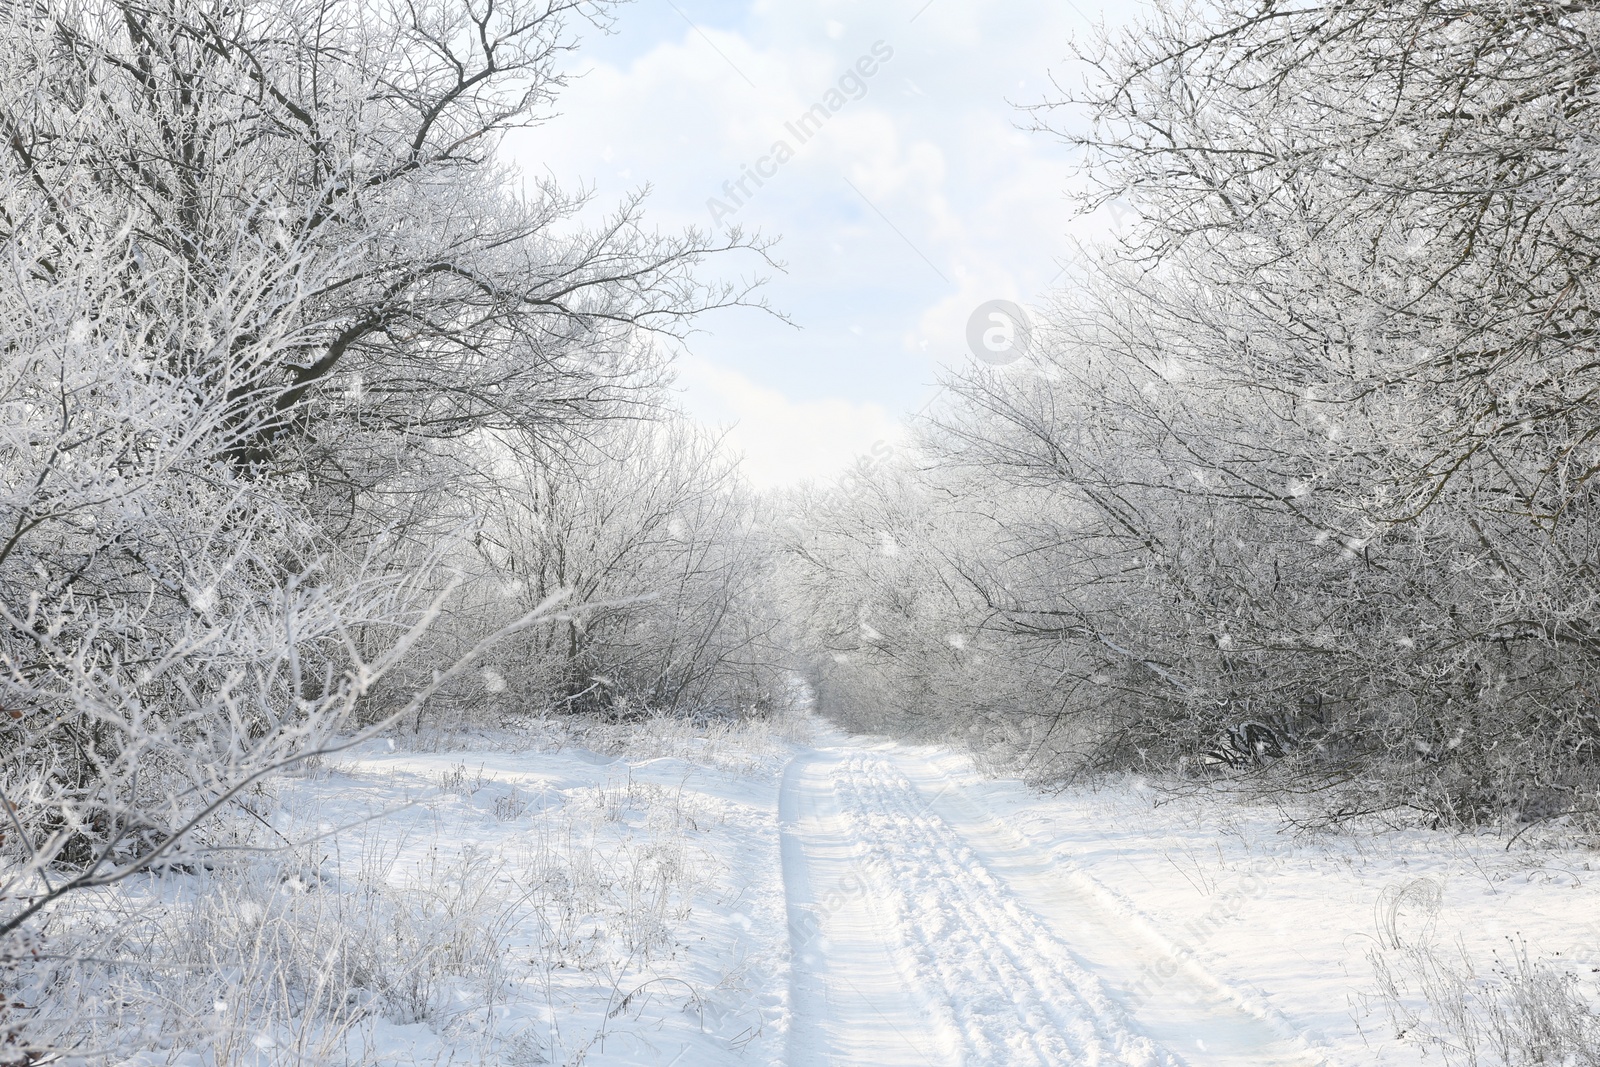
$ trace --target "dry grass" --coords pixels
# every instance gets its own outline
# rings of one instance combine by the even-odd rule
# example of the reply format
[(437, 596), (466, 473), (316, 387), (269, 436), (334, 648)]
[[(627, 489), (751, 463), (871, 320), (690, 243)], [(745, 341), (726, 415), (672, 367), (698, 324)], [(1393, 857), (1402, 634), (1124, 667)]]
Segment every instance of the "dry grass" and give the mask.
[(1377, 977), (1381, 1002), (1397, 1037), (1439, 1054), (1446, 1067), (1600, 1067), (1600, 1020), (1593, 1003), (1594, 985), (1555, 961), (1533, 958), (1520, 941), (1511, 941), (1484, 974), (1459, 942), (1446, 951), (1432, 941), (1432, 911), (1437, 909), (1437, 888), (1421, 880), (1387, 894), (1379, 906), (1379, 946), (1368, 954)]
[[(310, 1063), (364, 1065), (382, 1062), (374, 1038), (378, 1024), (423, 1024), (480, 1063), (575, 1063), (613, 1027), (626, 1024), (639, 990), (676, 982), (692, 1006), (701, 992), (656, 965), (676, 954), (710, 858), (694, 850), (698, 815), (679, 792), (636, 782), (625, 773), (592, 788), (573, 789), (536, 812), (516, 789), (496, 797), (493, 816), (507, 827), (496, 852), (448, 841), (424, 819), (402, 826), (384, 819), (311, 847), (250, 855), (191, 874), (152, 874), (61, 907), (50, 917), (44, 957), (18, 971), (16, 996), (31, 1009), (22, 1022), (30, 1045), (57, 1050), (66, 1062), (116, 1062), (139, 1052), (142, 1064), (260, 1067)], [(434, 806), (459, 804), (484, 787), (508, 788), (463, 764), (444, 773)], [(544, 1024), (500, 1029), (492, 1007), (519, 1003)]]

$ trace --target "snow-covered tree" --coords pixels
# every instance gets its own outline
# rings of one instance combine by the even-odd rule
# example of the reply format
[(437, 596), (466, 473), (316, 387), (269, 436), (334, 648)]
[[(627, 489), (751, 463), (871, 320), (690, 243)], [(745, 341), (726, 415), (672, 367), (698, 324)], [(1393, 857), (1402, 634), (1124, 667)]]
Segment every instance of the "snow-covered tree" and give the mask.
[[(1329, 785), (1338, 810), (1407, 803), (1452, 820), (1513, 811), (1529, 817), (1592, 806), (1600, 747), (1595, 646), (1593, 379), (1596, 214), (1594, 12), (1588, 4), (1230, 0), (1214, 5), (1159, 4), (1145, 21), (1084, 51), (1090, 80), (1038, 117), (1087, 154), (1088, 208), (1116, 200), (1136, 208), (1138, 222), (1048, 310), (1031, 359), (1005, 369), (960, 372), (925, 430), (918, 482), (933, 515), (920, 553), (944, 562), (910, 576), (860, 574), (887, 595), (926, 591), (936, 573), (954, 575), (966, 617), (998, 641), (1024, 694), (1008, 717), (1048, 716), (1064, 767), (1192, 760), (1259, 765), (1265, 750)], [(977, 717), (988, 696), (955, 680), (943, 729)], [(938, 661), (928, 643), (900, 672), (914, 675)], [(988, 530), (956, 530), (952, 515), (992, 517)], [(859, 517), (850, 536), (868, 540), (878, 519)]]
[(768, 599), (769, 542), (759, 501), (744, 484), (718, 436), (697, 429), (680, 415), (656, 420), (615, 422), (597, 431), (587, 443), (556, 456), (525, 450), (503, 450), (495, 481), (480, 503), (485, 519), (476, 542), (484, 618), (520, 614), (564, 589), (573, 608), (561, 626), (530, 634), (508, 647), (500, 673), (527, 701), (564, 710), (603, 709), (607, 714), (733, 712), (770, 708), (783, 687), (782, 663), (775, 651), (780, 609)]
[(545, 184), (524, 189), (494, 158), (503, 131), (542, 118), (558, 86), (570, 18), (605, 8), (566, 2), (367, 3), (354, 0), (43, 2), (0, 6), (0, 782), (5, 863), (0, 930), (11, 930), (58, 895), (204, 846), (207, 817), (271, 771), (335, 743), (341, 732), (415, 706), (487, 642), (543, 616), (541, 603), (467, 629), (419, 675), (395, 670), (428, 631), (446, 626), (458, 587), (448, 572), (475, 520), (463, 498), (483, 434), (512, 435), (558, 457), (608, 420), (650, 415), (665, 369), (651, 333), (676, 331), (696, 312), (744, 298), (744, 290), (701, 286), (692, 268), (714, 246), (695, 233), (661, 236), (644, 230), (637, 197), (592, 230), (573, 220), (585, 201)]

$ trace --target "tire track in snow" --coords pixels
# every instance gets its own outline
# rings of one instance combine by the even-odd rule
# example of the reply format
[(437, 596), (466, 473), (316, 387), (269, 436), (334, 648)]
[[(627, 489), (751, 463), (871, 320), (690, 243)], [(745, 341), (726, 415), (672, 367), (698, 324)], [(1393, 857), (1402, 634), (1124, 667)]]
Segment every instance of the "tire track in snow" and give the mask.
[(791, 951), (791, 1015), (788, 1033), (789, 1067), (813, 1067), (833, 1063), (879, 1067), (941, 1067), (954, 1063), (955, 1032), (944, 1017), (916, 993), (895, 956), (901, 947), (894, 922), (864, 860), (862, 839), (852, 833), (834, 786), (835, 759), (822, 752), (796, 758), (785, 771), (780, 794), (781, 848)]
[(910, 751), (889, 748), (886, 757), (894, 774), (904, 777), (915, 794), (968, 849), (972, 863), (1006, 886), (1032, 919), (1054, 932), (1056, 942), (1071, 945), (1071, 959), (1095, 976), (1116, 1005), (1117, 1017), (1129, 1021), (1167, 1053), (1190, 1067), (1306, 1067), (1327, 1062), (1325, 1057), (1291, 1036), (1294, 1025), (1260, 1004), (1243, 1000), (1237, 990), (1217, 980), (1185, 950), (1147, 922), (1117, 907), (1088, 873), (1054, 857), (1051, 849), (1029, 840), (987, 808), (981, 780), (952, 775)]
[(1061, 1063), (1155, 1067), (1180, 1062), (1136, 1031), (1099, 980), (1082, 965), (1070, 948), (999, 879), (893, 764), (874, 755), (853, 755), (838, 764), (836, 786), (846, 822), (867, 848), (866, 864), (896, 917), (904, 969), (932, 1010), (959, 1035), (963, 1063), (1046, 1067)]
[(984, 782), (949, 773), (914, 752), (890, 744), (866, 748), (846, 744), (801, 756), (785, 772), (781, 801), (793, 966), (789, 1067), (840, 1064), (1083, 1065), (1093, 1067), (1307, 1067), (1325, 1059), (1288, 1036), (1287, 1019), (1272, 1024), (1157, 931), (1108, 903), (1088, 876), (1017, 833), (985, 805)]

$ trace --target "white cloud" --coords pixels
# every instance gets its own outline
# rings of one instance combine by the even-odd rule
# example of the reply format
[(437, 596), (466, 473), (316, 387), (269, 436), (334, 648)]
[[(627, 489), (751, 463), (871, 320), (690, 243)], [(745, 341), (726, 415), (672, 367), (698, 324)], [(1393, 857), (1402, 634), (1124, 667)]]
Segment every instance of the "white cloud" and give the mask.
[[(562, 117), (507, 142), (524, 169), (594, 184), (598, 212), (645, 180), (653, 187), (649, 218), (662, 228), (711, 225), (709, 202), (771, 150), (776, 139), (881, 40), (894, 50), (861, 99), (851, 99), (739, 208), (734, 221), (783, 239), (776, 254), (788, 264), (766, 293), (802, 330), (760, 316), (732, 314), (706, 318), (682, 377), (687, 408), (708, 422), (738, 421), (735, 436), (756, 481), (770, 484), (829, 475), (895, 431), (896, 417), (925, 401), (937, 367), (968, 359), (964, 335), (971, 310), (991, 298), (1042, 303), (1064, 257), (1070, 256), (1067, 152), (1048, 137), (1022, 133), (1015, 104), (1038, 98), (1065, 56), (1068, 33), (1085, 24), (1069, 5), (996, 5), (989, 0), (938, 0), (912, 22), (919, 6), (847, 0), (719, 0), (680, 0), (695, 28), (640, 6), (622, 8), (621, 39), (640, 26), (628, 49), (600, 46), (576, 59), (588, 71), (562, 97)], [(711, 273), (742, 277), (758, 267), (749, 260), (709, 263)]]
[(884, 407), (833, 398), (817, 401), (793, 401), (780, 392), (757, 384), (742, 374), (690, 356), (679, 365), (683, 382), (688, 388), (691, 413), (714, 425), (738, 420), (728, 434), (728, 447), (743, 455), (745, 474), (758, 489), (785, 486), (807, 481), (825, 482), (862, 456), (873, 455), (875, 446), (897, 444), (904, 428)]

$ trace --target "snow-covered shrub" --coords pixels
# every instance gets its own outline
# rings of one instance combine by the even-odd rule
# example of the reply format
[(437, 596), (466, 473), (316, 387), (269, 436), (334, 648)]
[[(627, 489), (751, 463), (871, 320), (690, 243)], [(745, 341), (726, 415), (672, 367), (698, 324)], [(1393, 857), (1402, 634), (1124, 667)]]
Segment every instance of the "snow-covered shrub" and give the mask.
[[(309, 837), (310, 828), (280, 817), (273, 826), (236, 814), (232, 853), (213, 854), (209, 867), (146, 873), (64, 899), (55, 909), (37, 960), (11, 975), (30, 1046), (62, 1050), (69, 1062), (94, 1062), (107, 1051), (202, 1057), (206, 1063), (255, 1067), (380, 1062), (382, 1028), (422, 1024), (437, 1034), (453, 1033), (507, 1063), (514, 1045), (525, 1063), (563, 1047), (570, 1056), (622, 1024), (630, 993), (651, 982), (682, 982), (671, 966), (711, 860), (693, 846), (697, 813), (679, 792), (621, 777), (529, 806), (489, 844), (466, 844), (378, 820), (344, 827), (311, 846), (283, 847), (283, 840)], [(602, 1010), (584, 1031), (563, 1015), (535, 1029), (501, 1032), (490, 1006), (518, 1002), (526, 1016), (572, 997), (592, 1016), (611, 999), (612, 1019)], [(437, 826), (438, 816), (479, 812), (501, 821), (480, 799), (494, 784), (481, 777), (478, 793), (435, 793), (422, 826)]]
[(761, 767), (777, 768), (790, 757), (792, 743), (808, 741), (812, 727), (810, 719), (792, 708), (769, 716), (697, 721), (681, 715), (657, 713), (626, 724), (581, 718), (548, 720), (541, 726), (561, 744), (574, 743), (596, 752), (628, 759), (675, 757), (737, 773), (747, 773)]
[(291, 501), (295, 478), (269, 479), (230, 457), (263, 428), (243, 413), (261, 398), (264, 374), (295, 341), (295, 309), (312, 268), (247, 236), (213, 253), (233, 266), (228, 285), (194, 296), (180, 316), (157, 315), (186, 284), (180, 268), (151, 260), (124, 217), (93, 209), (92, 196), (70, 220), (41, 215), (15, 184), (0, 186), (15, 224), (0, 245), (0, 512), (7, 532), (0, 546), (0, 786), (5, 808), (0, 934), (10, 933), (54, 898), (155, 862), (176, 863), (209, 817), (262, 777), (328, 745), (432, 617), (426, 571), (377, 576), (356, 559), (336, 559), (309, 516)]
[(652, 422), (631, 420), (598, 429), (560, 461), (570, 472), (552, 469), (548, 459), (504, 452), (498, 454), (497, 487), (483, 498), (484, 527), (463, 567), (476, 576), (474, 607), (483, 618), (511, 617), (560, 589), (570, 590), (569, 613), (560, 625), (510, 641), (494, 659), (471, 700), (502, 712), (579, 714), (632, 723), (663, 714), (694, 718), (738, 718), (767, 715), (785, 703), (785, 674), (777, 640), (781, 614), (767, 587), (771, 558), (761, 502), (742, 482), (736, 462), (723, 454), (721, 440), (671, 412)]
[(509, 941), (519, 920), (518, 895), (505, 893), (506, 863), (467, 850), (444, 858), (436, 849), (411, 866), (397, 866), (374, 839), (361, 870), (377, 877), (354, 877), (314, 866), (309, 855), (289, 855), (224, 867), (191, 878), (170, 877), (145, 888), (155, 899), (104, 894), (75, 901), (62, 912), (51, 958), (33, 969), (22, 993), (40, 1006), (29, 1026), (33, 1043), (81, 1055), (84, 1049), (129, 1047), (131, 1036), (147, 1031), (171, 1048), (207, 1050), (215, 1064), (343, 1062), (349, 1048), (359, 1049), (372, 1019), (403, 1024), (436, 1019), (457, 991), (470, 987), (473, 1000), (491, 1001), (502, 993)]

